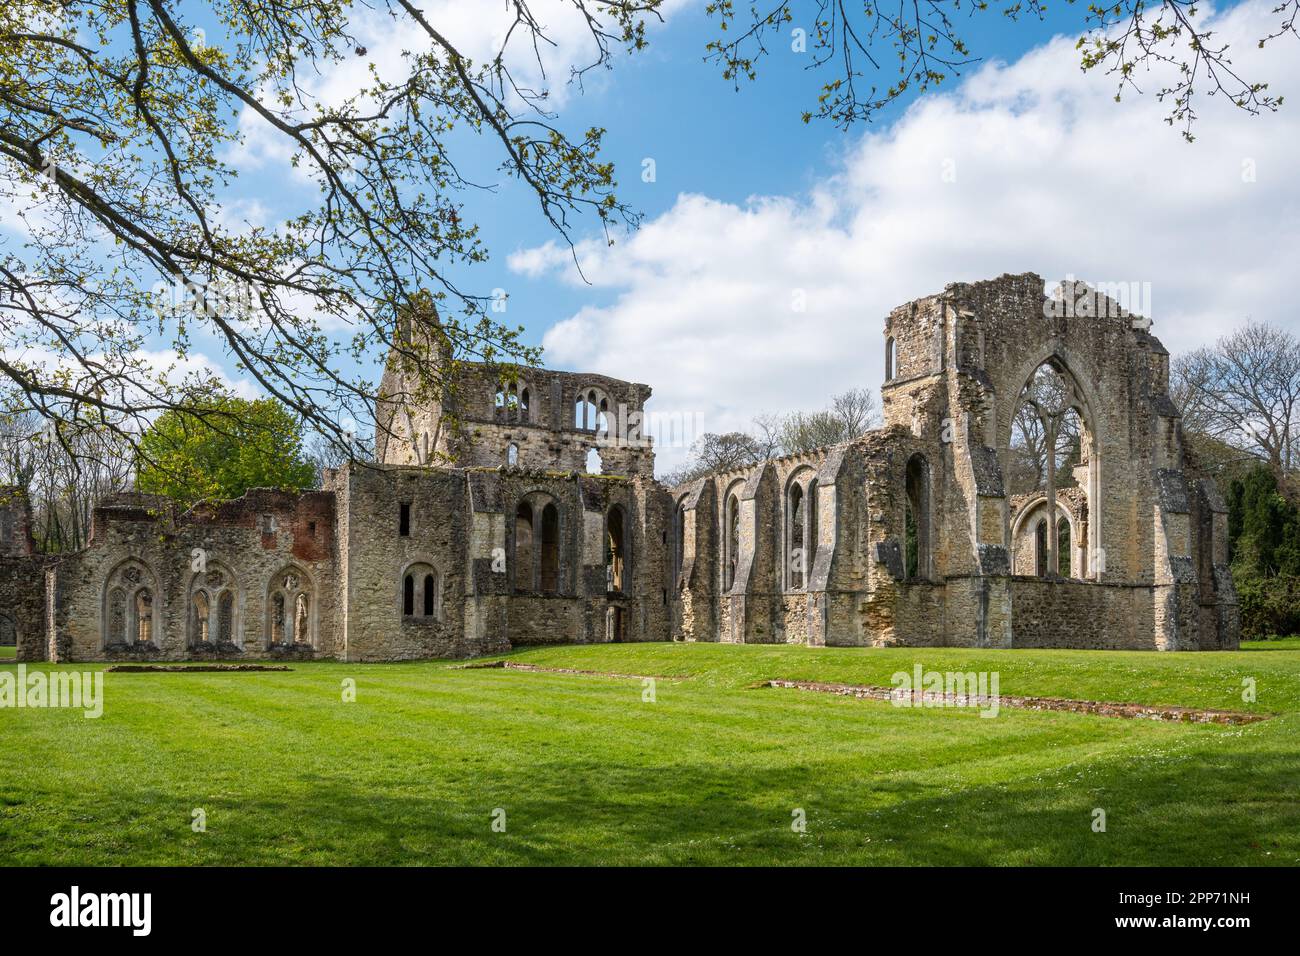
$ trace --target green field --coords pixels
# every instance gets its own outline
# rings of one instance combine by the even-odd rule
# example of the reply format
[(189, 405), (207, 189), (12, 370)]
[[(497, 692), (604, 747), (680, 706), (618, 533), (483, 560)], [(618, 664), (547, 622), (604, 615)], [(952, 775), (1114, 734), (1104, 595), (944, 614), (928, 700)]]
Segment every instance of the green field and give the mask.
[(16, 657), (16, 646), (10, 645), (0, 645), (0, 660), (13, 659)]
[[(941, 864), (1300, 864), (1300, 642), (1289, 639), (1233, 653), (1180, 654), (1048, 651), (883, 650), (660, 644), (522, 650), (511, 659), (546, 666), (658, 675), (653, 703), (645, 701), (640, 680), (502, 670), (465, 670), (444, 662), (393, 665), (295, 664), (289, 673), (107, 674), (104, 715), (96, 721), (69, 710), (0, 709), (0, 863), (35, 864)], [(917, 662), (929, 670), (998, 671), (1003, 695), (1039, 695), (1254, 711), (1277, 716), (1246, 726), (1197, 725), (1006, 709), (992, 720), (971, 711), (917, 708), (752, 685), (768, 677), (882, 684)], [(1244, 678), (1254, 679), (1258, 701), (1242, 702)], [(356, 702), (341, 700), (344, 680), (356, 681)], [(206, 833), (190, 827), (195, 808), (206, 813)], [(1094, 809), (1105, 810), (1106, 832), (1093, 831)], [(791, 828), (798, 809), (807, 820), (804, 833)], [(505, 833), (491, 827), (497, 810), (504, 811)]]

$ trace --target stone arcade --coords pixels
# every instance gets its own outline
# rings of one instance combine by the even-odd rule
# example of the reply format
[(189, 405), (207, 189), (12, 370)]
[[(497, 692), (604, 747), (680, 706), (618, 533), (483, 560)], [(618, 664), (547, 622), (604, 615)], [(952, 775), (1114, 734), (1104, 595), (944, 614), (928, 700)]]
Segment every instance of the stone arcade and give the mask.
[[(680, 640), (824, 645), (1109, 648), (1181, 650), (1236, 648), (1240, 625), (1227, 559), (1226, 508), (1183, 444), (1179, 413), (1168, 396), (1168, 354), (1140, 321), (1106, 297), (1072, 283), (1048, 300), (1041, 278), (1027, 274), (949, 287), (894, 310), (885, 321), (884, 426), (853, 441), (668, 488), (653, 479), (653, 447), (621, 426), (641, 416), (650, 388), (601, 376), (528, 368), (509, 386), (491, 379), (483, 366), (458, 365), (456, 429), (443, 428), (442, 407), (380, 404), (395, 436), (378, 447), (379, 464), (330, 471), (323, 490), (298, 494), (264, 491), (180, 513), (169, 501), (121, 494), (97, 507), (90, 546), (54, 560), (34, 554), (27, 504), (19, 492), (0, 489), (0, 637), (13, 636), (21, 660), (83, 661), (291, 656), (364, 661), (471, 656), (542, 643)], [(1039, 410), (1048, 428), (1073, 415), (1081, 449), (1068, 487), (1049, 471), (1045, 492), (1010, 495), (1006, 483), (1013, 419), (1036, 375), (1055, 379), (1059, 403)], [(380, 394), (402, 394), (402, 363), (392, 360)], [(426, 467), (432, 452), (453, 456), (455, 467)], [(585, 474), (591, 453), (600, 455), (601, 474)]]

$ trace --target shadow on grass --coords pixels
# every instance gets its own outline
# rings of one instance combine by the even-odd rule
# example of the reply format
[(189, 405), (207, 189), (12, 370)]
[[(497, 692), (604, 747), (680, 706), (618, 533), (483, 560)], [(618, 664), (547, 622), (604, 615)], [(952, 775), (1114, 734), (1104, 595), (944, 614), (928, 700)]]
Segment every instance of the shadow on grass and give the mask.
[[(354, 786), (336, 775), (299, 774), (282, 796), (191, 798), (207, 812), (207, 833), (192, 833), (185, 799), (160, 790), (88, 795), (64, 808), (55, 843), (43, 793), (0, 800), (0, 843), (10, 861), (33, 862), (245, 864), (780, 864), (1293, 865), (1300, 861), (1300, 756), (1286, 749), (1300, 722), (1294, 719), (1283, 734), (1226, 733), (1161, 743), (1145, 752), (1080, 762), (999, 785), (964, 786), (944, 778), (909, 779), (907, 770), (863, 775), (842, 757), (746, 772), (690, 763), (649, 765), (561, 759), (532, 765), (528, 774), (449, 768), (438, 793), (411, 779), (399, 792)], [(806, 833), (790, 828), (795, 808), (806, 813)], [(1096, 809), (1105, 810), (1106, 832), (1093, 832)], [(491, 829), (497, 809), (504, 810), (505, 833)]]

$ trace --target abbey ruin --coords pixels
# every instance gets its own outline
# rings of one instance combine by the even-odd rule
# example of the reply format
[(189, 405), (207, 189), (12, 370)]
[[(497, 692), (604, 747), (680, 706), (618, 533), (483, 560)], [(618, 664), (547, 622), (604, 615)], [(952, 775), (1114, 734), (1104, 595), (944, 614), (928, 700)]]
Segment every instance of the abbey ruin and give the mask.
[[(850, 442), (710, 476), (674, 489), (655, 481), (653, 444), (638, 428), (650, 388), (597, 375), (530, 369), (506, 385), (473, 364), (458, 367), (454, 429), (443, 429), (441, 403), (385, 409), (393, 435), (378, 443), (378, 462), (329, 472), (323, 490), (298, 494), (263, 491), (181, 512), (166, 500), (125, 493), (100, 504), (87, 548), (55, 559), (35, 554), (24, 497), (0, 488), (0, 641), (11, 636), (23, 661), (293, 657), (369, 661), (472, 656), (543, 643), (670, 640), (825, 645), (1200, 650), (1236, 648), (1240, 626), (1227, 557), (1226, 507), (1183, 443), (1179, 412), (1168, 395), (1168, 354), (1141, 319), (1103, 295), (1069, 282), (1049, 298), (1038, 275), (1026, 274), (949, 287), (896, 309), (885, 320), (884, 426)], [(1076, 453), (1059, 467), (1052, 452), (1037, 490), (1015, 491), (1010, 482), (1013, 422), (1027, 405), (1054, 450), (1058, 432), (1070, 428)], [(381, 395), (400, 394), (402, 363), (390, 361)], [(600, 455), (600, 474), (586, 473), (591, 451)], [(428, 466), (441, 453), (455, 464)]]

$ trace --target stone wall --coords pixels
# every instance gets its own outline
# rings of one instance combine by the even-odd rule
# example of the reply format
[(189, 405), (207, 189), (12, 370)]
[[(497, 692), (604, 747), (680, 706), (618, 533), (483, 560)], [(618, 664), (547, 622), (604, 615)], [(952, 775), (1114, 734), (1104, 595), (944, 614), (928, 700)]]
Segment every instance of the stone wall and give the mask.
[(45, 570), (47, 562), (37, 555), (31, 533), (31, 518), (29, 501), (19, 488), (0, 486), (0, 644), (15, 646), (17, 659), (25, 661), (44, 660), (48, 654), (44, 611), (45, 597)]
[[(1180, 650), (1236, 648), (1240, 618), (1227, 560), (1226, 507), (1183, 443), (1179, 413), (1168, 396), (1168, 355), (1143, 322), (1085, 287), (1067, 283), (1052, 301), (1036, 275), (954, 285), (892, 311), (885, 322), (893, 372), (881, 389), (884, 426), (843, 444), (719, 473), (670, 491), (652, 479), (653, 447), (638, 433), (649, 387), (591, 374), (442, 362), (444, 389), (436, 396), (415, 396), (409, 357), (390, 357), (381, 387), (378, 463), (328, 471), (322, 491), (297, 495), (265, 490), (182, 514), (167, 500), (124, 494), (100, 505), (87, 548), (49, 563), (33, 554), (25, 501), (11, 492), (0, 500), (0, 626), (17, 631), (21, 656), (59, 660), (273, 656), (334, 657), (357, 662), (474, 656), (532, 644), (670, 640), (857, 646), (1102, 647)], [(1024, 556), (1036, 501), (1006, 492), (1011, 423), (1030, 377), (1045, 364), (1069, 382), (1089, 453), (1057, 496), (1073, 530), (1069, 573), (1033, 577)], [(602, 474), (584, 473), (592, 449), (602, 454)]]
[[(694, 572), (674, 590), (674, 638), (856, 645), (1226, 648), (1238, 646), (1238, 614), (1226, 558), (1226, 512), (1209, 482), (1185, 452), (1178, 411), (1168, 396), (1168, 355), (1143, 320), (1079, 283), (1065, 283), (1050, 300), (1039, 277), (1029, 274), (954, 286), (896, 309), (885, 319), (889, 377), (881, 389), (884, 427), (842, 446), (714, 476), (677, 495), (688, 507), (681, 566)], [(1071, 384), (1073, 408), (1085, 427), (1086, 458), (1056, 495), (1072, 529), (1070, 560), (1042, 579), (1011, 574), (1039, 568), (1026, 555), (1040, 498), (1008, 496), (1005, 485), (1012, 425), (1026, 383), (1045, 364)], [(792, 581), (788, 568), (791, 530), (800, 502), (790, 498), (790, 482), (799, 473), (816, 474), (816, 543), (807, 581)], [(709, 535), (700, 535), (701, 502), (710, 502)], [(731, 543), (729, 502), (735, 497), (739, 531)]]
[[(60, 558), (51, 581), (54, 639), (50, 659), (64, 661), (253, 656), (334, 656), (336, 627), (334, 495), (326, 492), (294, 494), (258, 489), (239, 499), (177, 514), (168, 500), (127, 493), (105, 501), (94, 512), (90, 543), (83, 551)], [(208, 633), (204, 636), (194, 594), (200, 590), (209, 596)], [(227, 616), (217, 614), (228, 593)]]

